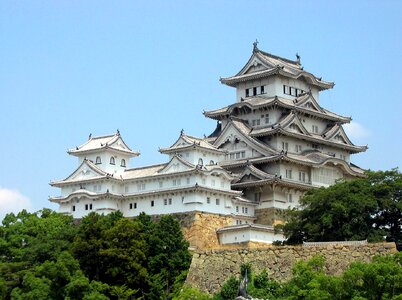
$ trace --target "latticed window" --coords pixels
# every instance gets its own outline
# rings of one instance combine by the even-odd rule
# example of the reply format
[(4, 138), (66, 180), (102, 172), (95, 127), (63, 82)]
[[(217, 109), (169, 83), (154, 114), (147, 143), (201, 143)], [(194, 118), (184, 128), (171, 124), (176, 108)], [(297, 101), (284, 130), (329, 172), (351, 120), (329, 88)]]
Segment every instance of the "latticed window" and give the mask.
[(99, 156), (97, 156), (95, 162), (97, 164), (101, 164), (101, 157)]
[(121, 167), (126, 167), (126, 163), (125, 159), (122, 159), (121, 162)]

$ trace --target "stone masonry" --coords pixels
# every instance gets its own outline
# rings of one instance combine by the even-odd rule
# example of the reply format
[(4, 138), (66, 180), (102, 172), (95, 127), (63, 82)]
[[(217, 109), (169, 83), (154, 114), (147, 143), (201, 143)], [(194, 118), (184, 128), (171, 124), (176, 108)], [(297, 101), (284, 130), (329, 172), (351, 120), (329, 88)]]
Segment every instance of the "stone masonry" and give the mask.
[(287, 246), (274, 246), (265, 248), (253, 249), (221, 250), (213, 250), (195, 251), (187, 278), (186, 283), (203, 291), (212, 294), (220, 290), (223, 283), (232, 275), (239, 276), (241, 263), (251, 263), (253, 269), (256, 274), (266, 268), (270, 277), (280, 281), (285, 281), (291, 278), (293, 265), (300, 260), (307, 260), (318, 254), (325, 258), (325, 269), (326, 273), (331, 275), (340, 274), (354, 261), (361, 261), (368, 262), (376, 255), (382, 255), (394, 253), (397, 251), (394, 243), (378, 243), (376, 244), (370, 244), (354, 246), (344, 245), (331, 245), (319, 247)]

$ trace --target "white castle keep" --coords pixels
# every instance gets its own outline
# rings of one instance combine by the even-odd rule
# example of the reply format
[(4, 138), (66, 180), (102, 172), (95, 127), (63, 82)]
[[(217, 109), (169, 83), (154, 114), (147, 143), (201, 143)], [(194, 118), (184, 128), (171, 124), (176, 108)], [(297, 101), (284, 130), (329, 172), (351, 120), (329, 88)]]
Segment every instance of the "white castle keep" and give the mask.
[(49, 183), (61, 189), (61, 196), (51, 197), (50, 201), (58, 203), (60, 213), (71, 215), (75, 218), (81, 218), (91, 212), (108, 213), (119, 210), (127, 217), (134, 217), (143, 212), (152, 215), (183, 213), (198, 211), (230, 217), (233, 225), (216, 228), (221, 244), (250, 241), (269, 242), (283, 238), (274, 234), (272, 226), (282, 221), (278, 211), (298, 206), (299, 200), (306, 190), (314, 187), (329, 186), (339, 179), (350, 179), (364, 176), (364, 171), (350, 162), (350, 154), (366, 151), (367, 146), (354, 146), (341, 126), (350, 122), (351, 118), (338, 115), (323, 108), (319, 100), (320, 92), (332, 88), (334, 83), (325, 81), (304, 70), (297, 54), (297, 61), (282, 58), (259, 50), (254, 42), (253, 54), (237, 75), (221, 79), (222, 83), (236, 88), (236, 102), (226, 107), (203, 113), (207, 117), (218, 121), (216, 129), (209, 137), (200, 138), (187, 135), (182, 131), (173, 145), (159, 150), (168, 156), (167, 163), (137, 168), (127, 168), (131, 159), (139, 155), (125, 143), (119, 132), (108, 136), (91, 137), (83, 144), (67, 152), (78, 158), (78, 168), (65, 179)]

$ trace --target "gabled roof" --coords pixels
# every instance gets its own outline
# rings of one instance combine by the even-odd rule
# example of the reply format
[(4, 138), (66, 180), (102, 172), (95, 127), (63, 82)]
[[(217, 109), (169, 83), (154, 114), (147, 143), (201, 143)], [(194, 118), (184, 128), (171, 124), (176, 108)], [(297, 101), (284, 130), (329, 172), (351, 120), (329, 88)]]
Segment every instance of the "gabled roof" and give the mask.
[(250, 111), (262, 108), (268, 108), (275, 106), (286, 108), (292, 110), (292, 109), (305, 114), (321, 118), (325, 120), (329, 120), (344, 123), (349, 123), (352, 119), (349, 117), (345, 117), (329, 111), (321, 107), (310, 93), (306, 93), (301, 95), (294, 100), (292, 100), (276, 96), (274, 97), (267, 97), (259, 95), (246, 98), (241, 101), (220, 109), (209, 111), (204, 111), (204, 115), (212, 119), (220, 120), (228, 118), (233, 115), (236, 115), (237, 110), (248, 110)]
[[(218, 165), (209, 165), (197, 166), (189, 162), (184, 159), (179, 155), (174, 155), (168, 163), (161, 164), (138, 168), (126, 169), (122, 175), (122, 180), (135, 180), (148, 179), (151, 177), (160, 177), (172, 175), (177, 175), (188, 174), (196, 172), (207, 174), (217, 175), (217, 174), (225, 176), (227, 179), (231, 180), (235, 178), (227, 171)], [(175, 163), (177, 167), (174, 168)]]
[(328, 82), (324, 81), (310, 73), (305, 71), (301, 65), (300, 60), (294, 61), (271, 54), (260, 50), (255, 46), (253, 52), (246, 65), (235, 75), (230, 77), (220, 79), (221, 83), (231, 86), (236, 86), (238, 83), (261, 78), (277, 75), (281, 75), (290, 78), (295, 79), (304, 78), (308, 83), (317, 87), (321, 90), (332, 88), (335, 84), (332, 82)]
[(74, 183), (78, 183), (90, 180), (93, 180), (112, 177), (112, 175), (105, 172), (99, 168), (92, 162), (90, 160), (84, 159), (78, 168), (66, 178), (62, 180), (50, 182), (50, 186), (61, 186), (67, 184)]
[(211, 144), (207, 141), (207, 138), (201, 138), (190, 136), (185, 134), (183, 130), (182, 130), (180, 135), (179, 137), (174, 144), (167, 148), (163, 148), (159, 149), (159, 152), (164, 153), (173, 153), (178, 152), (185, 151), (192, 148), (196, 148), (211, 152), (217, 152), (221, 153), (225, 152), (221, 150)]
[(101, 150), (110, 150), (118, 152), (123, 153), (130, 156), (138, 156), (139, 152), (134, 151), (130, 149), (121, 137), (119, 131), (112, 135), (107, 135), (103, 136), (95, 137), (90, 136), (87, 142), (73, 149), (68, 150), (69, 154), (77, 156), (82, 155), (88, 153), (98, 152)]
[(214, 146), (219, 147), (229, 139), (226, 135), (231, 129), (235, 131), (241, 139), (247, 142), (249, 146), (259, 152), (263, 155), (268, 156), (279, 153), (267, 145), (250, 136), (252, 129), (246, 125), (243, 121), (233, 118), (228, 121), (228, 122), (224, 129), (223, 129), (221, 133), (214, 142)]
[[(241, 178), (245, 174), (252, 174), (256, 177), (263, 179), (263, 175), (257, 176), (258, 172), (264, 172), (253, 166), (269, 163), (283, 161), (289, 162), (300, 165), (319, 167), (327, 165), (332, 165), (341, 167), (344, 173), (350, 174), (351, 176), (365, 177), (364, 171), (358, 167), (348, 163), (343, 160), (321, 152), (317, 150), (310, 150), (300, 154), (283, 153), (270, 157), (254, 158), (236, 161), (225, 161), (221, 162), (221, 166), (227, 169), (242, 167), (246, 168), (244, 172), (238, 177)], [(247, 168), (248, 168), (254, 172), (247, 171)], [(273, 176), (272, 174), (268, 174)]]
[[(268, 127), (256, 128), (250, 132), (250, 135), (254, 137), (259, 137), (272, 135), (277, 134), (281, 134), (286, 136), (290, 136), (305, 140), (311, 141), (320, 144), (324, 144), (332, 146), (338, 148), (345, 149), (353, 153), (362, 152), (367, 150), (368, 146), (356, 146), (347, 138), (346, 134), (343, 130), (341, 125), (337, 124), (323, 134), (321, 135), (309, 133), (300, 122), (297, 122), (299, 128), (303, 128), (307, 133), (303, 132), (299, 132), (292, 130), (288, 125), (294, 118), (294, 112), (291, 112), (289, 115), (285, 116), (276, 124), (272, 126)], [(334, 134), (334, 131), (341, 135), (345, 142), (341, 143), (335, 140), (328, 137), (328, 133)]]
[(196, 168), (196, 166), (192, 164), (178, 155), (174, 155), (171, 159), (163, 168), (157, 171), (157, 173), (162, 174), (177, 172), (180, 170), (181, 172)]

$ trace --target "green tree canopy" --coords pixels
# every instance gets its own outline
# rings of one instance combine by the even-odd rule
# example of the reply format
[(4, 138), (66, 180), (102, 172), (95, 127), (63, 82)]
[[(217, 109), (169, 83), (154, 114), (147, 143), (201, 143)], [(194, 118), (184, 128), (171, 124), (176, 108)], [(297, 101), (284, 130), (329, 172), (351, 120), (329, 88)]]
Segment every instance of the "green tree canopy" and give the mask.
[(364, 178), (341, 182), (327, 188), (313, 189), (309, 190), (301, 200), (301, 209), (290, 210), (286, 214), (289, 221), (281, 227), (290, 244), (306, 241), (332, 241), (357, 240), (382, 241), (384, 236), (390, 241), (401, 243), (402, 239), (402, 174), (396, 169), (388, 171), (367, 172), (367, 178)]

